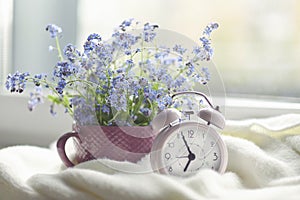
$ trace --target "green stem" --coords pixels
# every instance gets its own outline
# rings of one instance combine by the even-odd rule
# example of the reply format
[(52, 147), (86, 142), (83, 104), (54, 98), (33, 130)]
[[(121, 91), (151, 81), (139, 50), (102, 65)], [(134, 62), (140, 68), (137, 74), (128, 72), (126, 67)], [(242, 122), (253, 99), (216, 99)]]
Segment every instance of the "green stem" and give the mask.
[(188, 70), (188, 67), (184, 67), (186, 68), (180, 70), (178, 74), (174, 76), (174, 80), (178, 78), (187, 68)]
[[(53, 85), (52, 85), (45, 80), (40, 80), (39, 83), (44, 85), (45, 86), (47, 85), (50, 89), (50, 90), (54, 92), (54, 93), (57, 97), (61, 98), (61, 96), (56, 90)], [(69, 105), (63, 104), (63, 106), (67, 109), (71, 116), (73, 116), (73, 111), (71, 107)], [(35, 80), (32, 78), (27, 79), (31, 81)]]
[(61, 61), (65, 60), (63, 58), (62, 51), (61, 50), (59, 40), (57, 35), (55, 38), (57, 50), (58, 52), (58, 57), (60, 60)]
[(111, 118), (108, 122), (108, 124), (115, 120), (120, 113), (121, 115), (121, 111), (119, 111), (112, 117), (114, 118)]
[(90, 81), (88, 81), (81, 79), (75, 79), (68, 81), (66, 84), (68, 85), (76, 82), (80, 82), (84, 83), (88, 86), (92, 86), (90, 87), (96, 86), (97, 88), (98, 85)]
[(157, 110), (153, 107), (153, 103), (147, 98), (147, 101), (150, 105), (150, 110), (152, 111), (150, 116), (147, 118), (153, 119), (156, 114), (155, 110), (156, 111)]
[(142, 39), (141, 44), (141, 53), (140, 51), (141, 57), (141, 63), (142, 63), (140, 71), (140, 77), (144, 76), (143, 75), (143, 71), (144, 61), (143, 57), (144, 47), (144, 43)]
[(143, 92), (142, 94), (142, 90), (140, 90), (138, 96), (138, 101), (134, 106), (133, 110), (133, 114), (136, 115), (140, 108), (144, 99)]

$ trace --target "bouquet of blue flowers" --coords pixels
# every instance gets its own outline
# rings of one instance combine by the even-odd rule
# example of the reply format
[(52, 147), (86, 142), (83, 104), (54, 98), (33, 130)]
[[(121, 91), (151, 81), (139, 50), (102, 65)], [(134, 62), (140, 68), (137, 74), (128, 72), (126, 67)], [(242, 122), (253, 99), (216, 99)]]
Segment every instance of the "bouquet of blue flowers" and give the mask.
[[(212, 31), (218, 27), (218, 23), (211, 23), (205, 29), (200, 39), (201, 45), (195, 46), (191, 52), (178, 44), (174, 44), (173, 48), (162, 47), (154, 44), (159, 26), (148, 23), (143, 25), (130, 18), (115, 29), (110, 40), (104, 41), (98, 33), (89, 35), (83, 46), (82, 52), (70, 43), (61, 50), (59, 42), (63, 30), (56, 25), (52, 24), (47, 25), (46, 29), (55, 41), (56, 47), (50, 47), (57, 51), (59, 60), (54, 67), (52, 75), (40, 74), (31, 75), (29, 72), (9, 74), (6, 83), (6, 88), (11, 92), (23, 93), (27, 82), (33, 83), (34, 88), (30, 95), (28, 106), (29, 110), (33, 110), (35, 106), (43, 102), (43, 88), (51, 91), (47, 98), (52, 102), (50, 112), (54, 114), (54, 105), (61, 105), (65, 107), (67, 112), (80, 124), (99, 124), (105, 126), (123, 125), (134, 126), (144, 126), (149, 125), (156, 114), (173, 104), (171, 96), (174, 92), (193, 89), (195, 83), (205, 84), (209, 81), (210, 77), (207, 67), (201, 67), (199, 62), (210, 60), (213, 53), (210, 36)], [(151, 42), (153, 48), (149, 48)]]

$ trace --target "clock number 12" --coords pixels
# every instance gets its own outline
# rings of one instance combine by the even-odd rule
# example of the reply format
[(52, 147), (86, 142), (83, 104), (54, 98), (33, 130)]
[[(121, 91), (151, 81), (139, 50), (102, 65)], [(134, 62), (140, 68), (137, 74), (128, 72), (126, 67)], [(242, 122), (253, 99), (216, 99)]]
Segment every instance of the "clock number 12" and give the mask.
[(194, 131), (192, 130), (188, 130), (188, 138), (194, 138)]

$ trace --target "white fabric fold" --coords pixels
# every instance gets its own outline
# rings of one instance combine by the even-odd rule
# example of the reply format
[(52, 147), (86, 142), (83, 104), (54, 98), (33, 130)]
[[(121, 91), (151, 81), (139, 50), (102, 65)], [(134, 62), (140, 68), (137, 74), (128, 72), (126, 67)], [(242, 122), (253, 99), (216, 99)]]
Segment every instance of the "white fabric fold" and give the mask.
[[(193, 177), (185, 178), (172, 177), (149, 172), (150, 166), (148, 155), (138, 164), (123, 162), (118, 162), (107, 160), (96, 160), (82, 163), (72, 168), (66, 169), (59, 158), (55, 149), (30, 146), (16, 146), (0, 149), (0, 200), (26, 200), (31, 199), (35, 200), (57, 199), (61, 200), (70, 199), (94, 200), (98, 199), (151, 200), (163, 199), (178, 200), (194, 199), (199, 200), (217, 199), (270, 200), (300, 200), (300, 115), (291, 114), (265, 119), (252, 119), (240, 121), (228, 121), (226, 128), (222, 133), (228, 149), (229, 157), (228, 167), (225, 174), (219, 174), (211, 170), (203, 170)], [(140, 173), (147, 170), (149, 173)]]

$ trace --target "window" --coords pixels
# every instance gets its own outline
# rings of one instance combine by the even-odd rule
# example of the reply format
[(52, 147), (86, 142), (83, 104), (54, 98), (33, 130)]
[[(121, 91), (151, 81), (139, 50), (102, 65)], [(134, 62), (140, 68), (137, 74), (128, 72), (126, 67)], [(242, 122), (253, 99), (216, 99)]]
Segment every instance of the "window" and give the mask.
[[(26, 106), (27, 98), (25, 95), (3, 95), (7, 93), (2, 87), (8, 73), (16, 71), (30, 71), (34, 73), (50, 72), (57, 59), (56, 54), (48, 51), (48, 47), (52, 42), (45, 28), (48, 23), (54, 23), (59, 24), (64, 27), (64, 39), (61, 45), (65, 45), (64, 40), (75, 43), (76, 39), (77, 11), (77, 0), (41, 0), (0, 0), (0, 89), (0, 108), (1, 112), (0, 117), (0, 135), (1, 139), (0, 144), (0, 148), (8, 145), (19, 144), (33, 144), (46, 146), (58, 138), (58, 136), (71, 129), (72, 121), (68, 116), (63, 114), (64, 110), (59, 110), (61, 114), (54, 118), (49, 114), (49, 104), (42, 105), (33, 113), (29, 112)], [(52, 127), (51, 129), (46, 127)]]
[(226, 88), (227, 95), (232, 96), (238, 95), (300, 97), (300, 84), (297, 83), (300, 76), (300, 60), (298, 55), (300, 54), (300, 28), (299, 24), (300, 18), (300, 5), (298, 0), (280, 0), (275, 2), (270, 0), (263, 1), (257, 0), (249, 0), (239, 1), (231, 0), (227, 1), (217, 0), (207, 2), (196, 0), (187, 1), (175, 0), (168, 0), (164, 1), (156, 0), (149, 1), (131, 0), (130, 4), (126, 1), (121, 0), (104, 2), (95, 0), (89, 1), (80, 0), (78, 8), (78, 31), (78, 42), (83, 41), (90, 32), (96, 32), (103, 33), (106, 38), (115, 25), (119, 23), (125, 18), (133, 17), (142, 21), (149, 21), (158, 23), (163, 28), (172, 30), (183, 34), (197, 42), (202, 29), (208, 22), (213, 21), (219, 22), (220, 28), (213, 35), (213, 44), (215, 48), (215, 53), (214, 62), (221, 74)]
[(0, 83), (4, 80), (5, 74), (7, 74), (8, 69), (11, 63), (10, 64), (11, 58), (11, 54), (12, 54), (11, 50), (12, 36), (11, 38), (12, 28), (13, 19), (12, 17), (13, 5), (13, 1), (11, 0), (3, 1), (5, 0), (0, 0)]
[[(209, 22), (214, 21), (219, 22), (220, 28), (213, 35), (213, 44), (215, 48), (214, 62), (220, 71), (228, 96), (245, 95), (300, 97), (300, 84), (297, 83), (300, 72), (299, 64), (300, 42), (299, 34), (300, 8), (299, 2), (295, 0), (279, 0), (275, 5), (272, 0), (263, 1), (255, 0), (235, 1), (231, 0), (227, 1), (216, 0), (211, 2), (171, 0), (162, 1), (158, 0), (147, 1), (133, 0), (129, 2), (120, 0), (108, 1), (91, 0), (87, 1), (83, 0), (46, 0), (42, 1), (36, 0), (21, 1), (23, 0), (7, 1), (1, 0), (2, 4), (1, 9), (7, 12), (0, 12), (7, 17), (1, 17), (1, 25), (5, 24), (6, 28), (1, 30), (8, 37), (7, 31), (11, 31), (13, 37), (1, 40), (2, 61), (1, 65), (2, 75), (6, 72), (16, 70), (37, 72), (50, 72), (57, 59), (56, 53), (49, 53), (47, 47), (53, 42), (44, 30), (46, 23), (56, 23), (63, 27), (64, 35), (62, 41), (62, 46), (68, 42), (75, 43), (79, 48), (90, 32), (96, 32), (108, 39), (114, 27), (125, 19), (132, 17), (143, 22), (149, 21), (160, 24), (161, 28), (173, 30), (197, 41), (203, 27)], [(13, 16), (7, 10), (13, 10)], [(12, 44), (12, 51), (8, 46)]]
[[(300, 25), (300, 2), (296, 0), (279, 0), (275, 2), (271, 0), (246, 0), (242, 1), (230, 0), (225, 1), (221, 0), (204, 1), (194, 0), (185, 1), (179, 0), (132, 0), (128, 1), (120, 0), (106, 1), (102, 0), (0, 0), (0, 82), (2, 86), (6, 75), (17, 70), (22, 71), (29, 71), (33, 73), (50, 72), (57, 59), (57, 54), (48, 51), (48, 46), (54, 42), (44, 30), (45, 26), (49, 23), (55, 23), (63, 28), (62, 46), (69, 42), (76, 44), (80, 49), (84, 41), (90, 33), (96, 32), (108, 39), (114, 27), (125, 19), (134, 18), (142, 22), (150, 22), (159, 24), (161, 28), (170, 30), (180, 33), (197, 42), (204, 28), (208, 22), (214, 21), (220, 23), (220, 28), (212, 35), (215, 52), (213, 60), (219, 71), (224, 82), (227, 96), (226, 109), (226, 118), (232, 118), (249, 117), (275, 115), (290, 112), (300, 113), (300, 105), (298, 104), (300, 96), (300, 87), (298, 83), (300, 72)], [(12, 128), (11, 132), (20, 132), (35, 133), (45, 132), (45, 135), (55, 132), (60, 135), (64, 130), (70, 130), (70, 119), (67, 124), (59, 120), (59, 124), (51, 126), (54, 130), (44, 130), (45, 126), (49, 127), (51, 118), (47, 112), (47, 105), (40, 110), (38, 119), (47, 120), (38, 124), (29, 120), (36, 119), (26, 112), (25, 100), (14, 100), (16, 96), (4, 98), (1, 90), (0, 98), (1, 122), (0, 133)], [(24, 123), (18, 126), (14, 126), (13, 117)], [(243, 97), (247, 98), (244, 102), (230, 97)], [(47, 141), (54, 140), (56, 136), (52, 136)], [(16, 116), (20, 111), (22, 115)], [(26, 129), (31, 123), (32, 127)], [(265, 99), (269, 99), (267, 105)], [(39, 114), (36, 110), (34, 115)], [(241, 112), (242, 108), (246, 112)], [(284, 101), (281, 105), (280, 101)]]
[(76, 39), (77, 11), (77, 0), (42, 0), (44, 1), (36, 0), (15, 0), (14, 5), (13, 20), (14, 18), (13, 29), (13, 58), (11, 67), (11, 71), (21, 70), (22, 71), (29, 71), (33, 73), (50, 72), (57, 60), (57, 54), (49, 52), (48, 47), (50, 44), (55, 45), (45, 30), (47, 24), (50, 23), (58, 24), (64, 28), (64, 33), (62, 41), (62, 45), (66, 45), (66, 42), (75, 43)]

